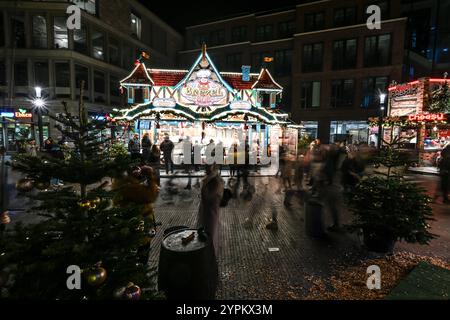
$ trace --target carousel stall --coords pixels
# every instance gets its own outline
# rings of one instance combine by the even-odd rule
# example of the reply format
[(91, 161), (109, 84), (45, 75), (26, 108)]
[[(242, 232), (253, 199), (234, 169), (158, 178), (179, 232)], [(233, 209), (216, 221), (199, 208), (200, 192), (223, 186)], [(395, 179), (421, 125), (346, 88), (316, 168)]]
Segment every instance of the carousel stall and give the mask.
[(175, 70), (147, 69), (142, 57), (137, 61), (134, 69), (129, 76), (121, 81), (121, 91), (126, 97), (128, 106), (117, 110), (120, 114), (119, 119), (133, 123), (134, 132), (143, 135), (147, 132), (154, 143), (160, 143), (167, 133), (171, 140), (176, 143), (187, 138), (194, 144), (207, 145), (212, 139), (216, 143), (222, 143), (227, 150), (235, 143), (242, 144), (242, 140), (250, 145), (278, 151), (279, 143), (286, 143), (293, 154), (297, 152), (298, 127), (287, 116), (276, 107), (281, 98), (283, 89), (273, 78), (269, 71), (263, 67), (259, 73), (249, 73), (249, 68), (243, 67), (243, 73), (219, 72), (204, 47), (202, 52), (189, 70)]

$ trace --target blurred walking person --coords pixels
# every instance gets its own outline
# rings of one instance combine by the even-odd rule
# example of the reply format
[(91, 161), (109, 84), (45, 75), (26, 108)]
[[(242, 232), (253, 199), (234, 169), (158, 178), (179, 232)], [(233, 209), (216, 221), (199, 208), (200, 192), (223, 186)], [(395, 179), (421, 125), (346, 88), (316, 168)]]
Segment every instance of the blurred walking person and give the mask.
[(441, 160), (440, 160), (438, 165), (440, 180), (440, 189), (443, 199), (443, 203), (448, 204), (450, 203), (448, 196), (450, 187), (450, 145), (447, 145), (441, 153)]
[(145, 133), (141, 141), (142, 153), (142, 160), (147, 163), (149, 160), (150, 155), (151, 151), (152, 144), (150, 140), (149, 135), (148, 133)]
[(173, 175), (174, 171), (174, 165), (172, 157), (172, 153), (174, 148), (174, 144), (170, 139), (169, 135), (165, 133), (164, 140), (160, 146), (160, 150), (161, 150), (163, 154), (163, 158), (167, 175), (169, 174), (169, 170)]
[(206, 165), (206, 176), (201, 183), (201, 198), (198, 216), (198, 227), (203, 227), (211, 239), (216, 256), (216, 258), (219, 250), (219, 216), (220, 204), (222, 200), (224, 192), (224, 182), (218, 173), (217, 167), (214, 163), (213, 165)]
[(130, 153), (132, 159), (135, 160), (139, 159), (141, 155), (140, 152), (140, 147), (139, 136), (140, 135), (136, 134), (129, 140), (128, 145), (128, 150)]

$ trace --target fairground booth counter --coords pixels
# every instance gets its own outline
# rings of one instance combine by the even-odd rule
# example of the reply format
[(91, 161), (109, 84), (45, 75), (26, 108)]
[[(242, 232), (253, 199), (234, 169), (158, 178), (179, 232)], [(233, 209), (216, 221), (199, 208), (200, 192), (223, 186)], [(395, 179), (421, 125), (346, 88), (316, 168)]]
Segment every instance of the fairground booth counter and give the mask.
[(273, 78), (265, 66), (258, 74), (249, 72), (249, 68), (244, 66), (242, 73), (219, 72), (207, 52), (204, 45), (202, 52), (189, 70), (175, 70), (147, 69), (144, 62), (145, 54), (139, 59), (130, 75), (121, 81), (121, 91), (127, 98), (128, 106), (117, 110), (121, 114), (117, 119), (129, 121), (134, 129), (141, 137), (147, 132), (154, 143), (160, 143), (167, 133), (174, 144), (188, 137), (193, 144), (206, 145), (212, 139), (216, 143), (222, 143), (227, 151), (235, 143), (242, 144), (243, 140), (252, 147), (257, 146), (265, 149), (278, 150), (279, 143), (284, 143), (292, 154), (296, 155), (299, 127), (289, 120), (287, 114), (278, 109), (277, 105), (281, 98), (283, 89)]
[(447, 101), (448, 97), (448, 84), (450, 84), (450, 79), (444, 78), (440, 79), (432, 78), (421, 78), (419, 80), (400, 85), (392, 84), (389, 88), (389, 103), (388, 116), (384, 122), (384, 141), (390, 141), (397, 136), (400, 140), (402, 147), (416, 151), (417, 159), (417, 164), (421, 166), (436, 166), (438, 158), (442, 149), (450, 143), (450, 130), (448, 108), (450, 101)]

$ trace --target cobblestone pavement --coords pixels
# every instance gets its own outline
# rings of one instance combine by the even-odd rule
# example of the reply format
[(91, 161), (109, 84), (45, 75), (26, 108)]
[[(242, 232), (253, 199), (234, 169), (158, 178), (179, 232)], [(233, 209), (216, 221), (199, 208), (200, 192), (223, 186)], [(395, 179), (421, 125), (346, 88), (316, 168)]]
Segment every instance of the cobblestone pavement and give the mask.
[[(279, 179), (273, 178), (252, 178), (258, 192), (250, 203), (232, 200), (227, 208), (222, 209), (220, 213), (220, 235), (219, 268), (220, 282), (217, 299), (301, 299), (305, 297), (313, 281), (318, 277), (329, 277), (333, 272), (335, 265), (354, 264), (359, 260), (374, 256), (361, 248), (361, 242), (356, 236), (344, 233), (329, 233), (327, 238), (322, 240), (313, 239), (305, 235), (304, 206), (297, 200), (290, 210), (283, 206), (284, 193), (280, 191)], [(176, 195), (170, 195), (164, 187), (156, 209), (158, 220), (163, 223), (163, 228), (174, 226), (195, 226), (198, 202), (198, 188), (191, 191), (182, 190), (186, 182), (174, 180), (180, 193)], [(439, 257), (450, 261), (450, 250), (448, 250), (450, 221), (450, 208), (436, 203), (434, 207), (437, 221), (433, 223), (433, 232), (441, 236), (429, 246), (410, 245), (401, 243), (397, 245), (397, 251), (410, 251), (421, 254)], [(409, 179), (419, 183), (429, 190), (435, 191), (436, 177), (420, 176), (409, 176)], [(162, 239), (162, 231), (154, 241), (150, 263), (157, 265), (160, 243)], [(278, 213), (279, 229), (273, 232), (265, 227), (274, 210)], [(343, 223), (348, 223), (351, 218), (348, 212), (343, 211)], [(330, 224), (329, 214), (325, 213), (327, 224)], [(268, 251), (276, 247), (280, 251)]]
[[(233, 199), (226, 208), (222, 208), (220, 214), (220, 248), (218, 257), (220, 282), (217, 294), (217, 299), (301, 299), (305, 297), (313, 281), (318, 277), (329, 277), (334, 273), (334, 266), (353, 264), (360, 260), (375, 256), (362, 249), (360, 241), (355, 235), (344, 233), (329, 233), (326, 239), (313, 239), (305, 235), (304, 208), (298, 199), (294, 199), (292, 209), (287, 209), (283, 204), (285, 194), (281, 191), (279, 180), (273, 177), (257, 177), (250, 180), (255, 184), (257, 191), (251, 202)], [(173, 226), (182, 226), (195, 227), (199, 198), (199, 190), (194, 181), (192, 190), (184, 190), (186, 178), (174, 179), (174, 186), (169, 189), (167, 185), (168, 179), (162, 179), (163, 186), (160, 198), (156, 205), (156, 217), (162, 224), (152, 244), (150, 263), (155, 266), (158, 264), (159, 250), (163, 235), (163, 230)], [(432, 223), (432, 232), (441, 236), (428, 246), (411, 245), (399, 242), (396, 247), (396, 251), (409, 251), (420, 254), (437, 257), (450, 261), (450, 207), (438, 203), (433, 205), (433, 210), (436, 221)], [(432, 194), (436, 189), (437, 177), (421, 175), (410, 175), (409, 179), (420, 184)], [(37, 218), (32, 214), (18, 210), (12, 216), (12, 221), (34, 222)], [(19, 209), (28, 207), (29, 203), (12, 195), (9, 208)], [(277, 212), (279, 229), (275, 231), (269, 230), (265, 227), (275, 210)], [(9, 180), (10, 187), (18, 177), (15, 173), (9, 173)], [(342, 223), (349, 223), (351, 216), (344, 210)], [(325, 213), (329, 226), (329, 214)]]

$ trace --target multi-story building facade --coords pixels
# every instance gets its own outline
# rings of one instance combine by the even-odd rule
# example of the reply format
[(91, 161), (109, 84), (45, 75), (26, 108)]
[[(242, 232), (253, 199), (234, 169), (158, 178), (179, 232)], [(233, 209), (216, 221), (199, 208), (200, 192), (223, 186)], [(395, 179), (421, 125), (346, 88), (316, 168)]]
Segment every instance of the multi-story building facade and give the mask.
[[(175, 67), (178, 52), (183, 46), (182, 36), (138, 2), (134, 0), (36, 1), (9, 1), (0, 1), (0, 145), (14, 152), (16, 140), (26, 138), (38, 138), (37, 118), (32, 101), (35, 97), (35, 87), (42, 87), (42, 95), (45, 99), (45, 107), (53, 113), (63, 112), (61, 101), (66, 101), (70, 110), (75, 111), (79, 100), (81, 80), (85, 80), (84, 101), (91, 116), (101, 116), (121, 104), (119, 81), (128, 74), (139, 54), (143, 51), (149, 53), (152, 66), (165, 67)], [(67, 8), (71, 3), (81, 7), (81, 30), (69, 30), (66, 23), (69, 16), (66, 12)], [(44, 116), (43, 137), (51, 136), (58, 140), (58, 133), (52, 120)]]
[(436, 77), (441, 78), (444, 72), (450, 72), (450, 20), (448, 16), (450, 12), (450, 0), (403, 0), (401, 10), (403, 15), (408, 18), (407, 37), (407, 42), (405, 46), (405, 81), (409, 80), (411, 81), (423, 77)]
[[(379, 105), (378, 96), (380, 91), (385, 91), (392, 80), (401, 81), (403, 77), (404, 48), (407, 18), (401, 16), (401, 1), (335, 0), (325, 0), (298, 5), (292, 9), (279, 12), (252, 14), (204, 24), (188, 27), (185, 36), (186, 50), (180, 52), (180, 63), (185, 64), (197, 55), (202, 43), (207, 43), (209, 52), (222, 70), (229, 71), (239, 71), (242, 65), (251, 65), (253, 70), (257, 70), (266, 56), (274, 58), (268, 67), (284, 88), (282, 107), (289, 112), (294, 120), (302, 123), (309, 134), (320, 139), (325, 143), (350, 136), (353, 142), (367, 142), (370, 134), (367, 122), (368, 118), (379, 115)], [(367, 6), (377, 4), (382, 10), (381, 29), (370, 30), (367, 26)]]

